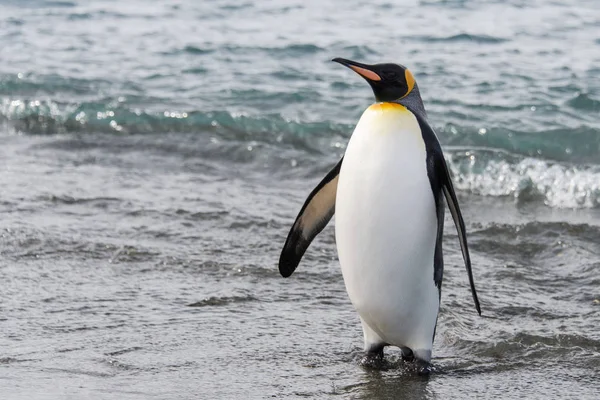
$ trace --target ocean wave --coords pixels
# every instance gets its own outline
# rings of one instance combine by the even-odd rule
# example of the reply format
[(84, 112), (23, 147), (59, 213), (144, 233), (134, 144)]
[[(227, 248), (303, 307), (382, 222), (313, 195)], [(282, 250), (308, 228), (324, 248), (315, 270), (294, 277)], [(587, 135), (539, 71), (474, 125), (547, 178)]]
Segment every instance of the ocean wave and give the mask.
[(520, 202), (543, 201), (547, 206), (555, 208), (595, 208), (600, 207), (600, 166), (594, 165), (572, 165), (519, 156), (495, 150), (482, 149), (448, 152), (448, 161), (454, 176), (455, 185), (458, 189), (485, 196), (496, 196), (513, 197)]
[(5, 99), (0, 105), (0, 123), (18, 132), (36, 135), (47, 135), (77, 133), (87, 134), (96, 133), (119, 134), (119, 135), (132, 134), (199, 133), (213, 135), (216, 140), (238, 141), (243, 148), (260, 143), (266, 143), (281, 147), (290, 147), (311, 153), (320, 153), (329, 151), (331, 142), (337, 147), (344, 147), (342, 143), (353, 127), (349, 125), (327, 121), (305, 122), (285, 117), (278, 114), (256, 116), (226, 111), (194, 111), (166, 110), (162, 112), (154, 112), (130, 107), (117, 99), (98, 102), (85, 102), (78, 104), (62, 103), (49, 100), (34, 100), (30, 101)]
[[(155, 112), (131, 107), (118, 99), (74, 104), (42, 100), (27, 101), (5, 99), (0, 105), (0, 123), (20, 132), (37, 135), (108, 133), (120, 135), (137, 134), (194, 133), (211, 136), (216, 142), (223, 143), (210, 157), (248, 163), (262, 163), (276, 153), (285, 158), (293, 150), (293, 158), (304, 157), (308, 160), (325, 155), (331, 156), (332, 149), (343, 150), (354, 125), (322, 121), (306, 122), (277, 114), (256, 116), (226, 111), (170, 110)], [(600, 131), (583, 127), (542, 132), (515, 132), (497, 128), (484, 132), (466, 127), (447, 126), (439, 130), (440, 140), (447, 149), (449, 164), (454, 174), (457, 188), (477, 195), (514, 198), (519, 202), (542, 202), (551, 208), (600, 208)], [(251, 157), (237, 157), (238, 152), (264, 155)]]
[(383, 55), (373, 48), (366, 45), (354, 45), (348, 46), (341, 43), (335, 43), (332, 47), (336, 49), (340, 53), (351, 59), (367, 59), (375, 56), (379, 57)]
[(592, 356), (594, 351), (598, 345), (598, 341), (578, 334), (564, 334), (542, 335), (532, 334), (524, 332), (519, 332), (506, 338), (490, 342), (474, 342), (466, 340), (460, 340), (455, 346), (460, 350), (466, 347), (474, 351), (482, 357), (496, 357), (500, 354), (510, 356), (526, 357), (531, 361), (542, 359), (560, 359), (570, 353), (572, 357), (574, 352), (579, 356)]
[(243, 296), (212, 296), (195, 302), (187, 305), (190, 307), (199, 307), (218, 306), (227, 305), (231, 303), (252, 302), (259, 300), (253, 296), (249, 295), (245, 295)]
[(509, 39), (498, 37), (486, 35), (482, 35), (463, 33), (458, 34), (440, 37), (434, 36), (411, 36), (410, 38), (415, 40), (432, 43), (433, 42), (443, 42), (447, 43), (462, 42), (468, 42), (480, 44), (491, 44), (502, 43), (508, 41)]
[(191, 54), (201, 55), (208, 54), (214, 52), (214, 49), (204, 49), (196, 46), (190, 45), (186, 45), (183, 49), (184, 52)]
[(539, 159), (580, 164), (584, 163), (593, 164), (600, 164), (600, 129), (590, 126), (582, 125), (574, 127), (567, 127), (529, 131), (510, 129), (505, 127), (475, 128), (471, 126), (457, 126), (453, 124), (448, 124), (437, 131), (443, 145), (458, 146), (464, 148), (489, 148), (507, 151), (512, 154)]
[[(134, 94), (75, 103), (48, 99), (32, 100), (22, 96), (15, 98), (6, 97), (0, 103), (0, 121), (17, 131), (29, 134), (48, 135), (70, 133), (96, 133), (139, 134), (187, 132), (202, 132), (215, 133), (219, 138), (261, 142), (290, 144), (298, 148), (315, 150), (321, 143), (318, 139), (331, 138), (339, 143), (338, 147), (343, 148), (354, 127), (352, 123), (340, 123), (329, 120), (304, 121), (297, 118), (289, 118), (277, 113), (260, 115), (222, 110), (211, 111), (171, 109), (144, 109), (134, 105), (149, 100)], [(448, 124), (436, 129), (443, 145), (465, 148), (491, 148), (531, 158), (579, 164), (600, 164), (600, 129), (584, 125), (536, 131), (520, 131), (503, 127), (481, 128)], [(310, 92), (299, 94), (265, 93), (261, 91), (239, 91), (231, 92), (245, 98), (267, 98), (271, 101), (298, 102), (317, 94)], [(592, 109), (598, 102), (584, 95), (579, 95), (572, 106)], [(89, 85), (84, 81), (80, 81), (81, 90)], [(64, 83), (56, 82), (59, 87)]]
[(249, 54), (262, 53), (279, 58), (294, 58), (324, 52), (325, 49), (316, 45), (308, 43), (295, 43), (290, 45), (267, 47), (269, 46), (229, 45), (223, 45), (216, 47), (209, 47), (212, 45), (207, 45), (203, 47), (197, 45), (191, 44), (186, 45), (180, 48), (163, 51), (162, 50), (158, 53), (162, 55), (173, 56), (182, 54), (197, 55), (205, 55), (217, 52), (221, 53), (238, 54)]
[(580, 93), (574, 97), (567, 102), (568, 105), (576, 109), (585, 111), (600, 112), (600, 100), (596, 100), (585, 93)]
[(101, 79), (88, 80), (62, 76), (55, 74), (51, 74), (43, 76), (36, 76), (32, 74), (19, 73), (15, 74), (0, 75), (0, 92), (3, 96), (3, 104), (8, 101), (5, 96), (25, 96), (54, 95), (58, 94), (65, 95), (85, 95), (100, 92), (106, 90), (111, 86), (111, 82), (107, 80)]

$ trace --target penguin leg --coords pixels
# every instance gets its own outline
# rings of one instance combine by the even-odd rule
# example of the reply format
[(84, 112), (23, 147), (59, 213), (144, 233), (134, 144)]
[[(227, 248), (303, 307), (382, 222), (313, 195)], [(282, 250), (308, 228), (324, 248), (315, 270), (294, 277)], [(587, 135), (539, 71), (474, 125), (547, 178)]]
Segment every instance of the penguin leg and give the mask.
[(383, 350), (387, 343), (372, 329), (369, 326), (361, 317), (361, 324), (363, 329), (364, 341), (364, 356), (361, 361), (361, 365), (365, 366), (379, 368), (382, 366), (383, 358), (384, 355)]
[(415, 358), (414, 354), (410, 348), (406, 347), (401, 347), (402, 360), (405, 362), (412, 362), (416, 359)]
[(421, 361), (428, 363), (430, 362), (432, 353), (431, 349), (419, 349), (413, 351), (416, 360)]
[(362, 318), (360, 318), (363, 331), (364, 339), (364, 350), (366, 354), (379, 354), (383, 355), (383, 349), (387, 344)]
[(431, 349), (418, 349), (413, 352), (418, 375), (428, 375), (432, 371), (432, 367), (430, 363), (432, 353)]

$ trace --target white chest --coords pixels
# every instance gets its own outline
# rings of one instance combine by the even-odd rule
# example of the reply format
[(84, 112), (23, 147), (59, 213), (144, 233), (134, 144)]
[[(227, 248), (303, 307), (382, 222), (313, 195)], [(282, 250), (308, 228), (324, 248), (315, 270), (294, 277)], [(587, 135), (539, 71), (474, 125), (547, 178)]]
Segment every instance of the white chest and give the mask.
[(416, 117), (402, 106), (388, 103), (371, 105), (361, 118), (349, 142), (339, 176), (336, 203), (336, 239), (341, 267), (349, 296), (362, 318), (376, 327), (402, 335), (402, 327), (394, 326), (400, 319), (406, 323), (420, 323), (422, 314), (410, 316), (426, 306), (434, 321), (438, 306), (438, 293), (433, 280), (433, 261), (437, 230), (437, 220), (435, 204), (426, 168), (426, 149)]
[[(336, 220), (344, 219), (347, 212), (355, 215), (354, 220), (365, 224), (373, 220), (374, 214), (382, 214), (382, 218), (398, 218), (407, 219), (421, 218), (426, 214), (435, 213), (433, 197), (426, 167), (426, 149), (416, 117), (402, 106), (389, 103), (373, 104), (364, 113), (356, 127), (347, 147), (339, 178), (336, 207)], [(374, 230), (383, 230), (387, 225), (383, 220), (381, 225), (373, 226)]]

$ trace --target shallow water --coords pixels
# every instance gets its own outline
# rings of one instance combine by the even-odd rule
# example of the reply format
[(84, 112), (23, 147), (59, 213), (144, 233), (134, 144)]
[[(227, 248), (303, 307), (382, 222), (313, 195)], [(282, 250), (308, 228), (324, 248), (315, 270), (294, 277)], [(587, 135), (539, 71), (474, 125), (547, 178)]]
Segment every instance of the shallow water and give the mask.
[[(0, 1), (0, 282), (0, 392), (3, 399), (293, 398), (416, 399), (475, 398), (597, 398), (600, 388), (600, 40), (600, 6), (594, 1), (427, 1), (402, 3), (329, 1), (309, 2), (177, 2), (49, 1)], [(467, 226), (483, 318), (474, 310), (455, 232), (446, 220), (446, 273), (431, 376), (423, 379), (401, 362), (398, 350), (386, 349), (387, 363), (381, 371), (361, 368), (362, 331), (343, 287), (331, 225), (318, 238), (291, 279), (280, 278), (276, 263), (288, 229), (307, 194), (341, 156), (353, 126), (372, 98), (367, 84), (329, 60), (335, 56), (372, 62), (397, 61), (412, 68), (452, 169)]]

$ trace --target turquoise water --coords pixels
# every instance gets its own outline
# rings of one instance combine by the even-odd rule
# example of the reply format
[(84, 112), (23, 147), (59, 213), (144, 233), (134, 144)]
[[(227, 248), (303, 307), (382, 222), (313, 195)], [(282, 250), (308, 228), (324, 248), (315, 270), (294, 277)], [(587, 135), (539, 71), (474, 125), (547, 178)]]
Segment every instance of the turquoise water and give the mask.
[[(0, 391), (11, 399), (50, 398), (369, 398), (595, 398), (600, 390), (600, 286), (598, 263), (600, 240), (600, 5), (595, 1), (379, 1), (197, 2), (189, 0), (155, 2), (0, 0), (0, 282)], [(343, 288), (331, 226), (319, 237), (294, 276), (287, 281), (278, 276), (276, 261), (292, 220), (310, 190), (341, 156), (356, 121), (373, 99), (367, 84), (330, 60), (337, 56), (365, 62), (400, 62), (413, 71), (453, 172), (467, 224), (484, 318), (475, 317), (455, 235), (449, 228), (445, 240), (447, 270), (433, 363), (437, 370), (427, 381), (412, 375), (391, 349), (387, 368), (378, 372), (358, 366), (362, 341), (360, 327)]]
[[(456, 157), (452, 158), (460, 189), (479, 195), (520, 197), (533, 191), (550, 207), (598, 207), (598, 189), (600, 86), (598, 19), (595, 1), (579, 1), (572, 6), (558, 2), (490, 2), (486, 1), (375, 3), (358, 12), (357, 6), (333, 1), (313, 4), (291, 3), (287, 5), (216, 2), (159, 3), (63, 2), (26, 1), (3, 3), (0, 120), (7, 130), (35, 134), (77, 133), (162, 134), (169, 132), (196, 132), (230, 141), (257, 141), (259, 158), (271, 158), (273, 151), (260, 146), (273, 146), (281, 152), (309, 148), (331, 162), (334, 152), (340, 153), (355, 122), (370, 98), (364, 84), (328, 62), (335, 55), (375, 62), (385, 60), (403, 62), (415, 72), (433, 122), (442, 140)], [(465, 157), (465, 149), (475, 150)], [(541, 172), (551, 168), (550, 176)]]

